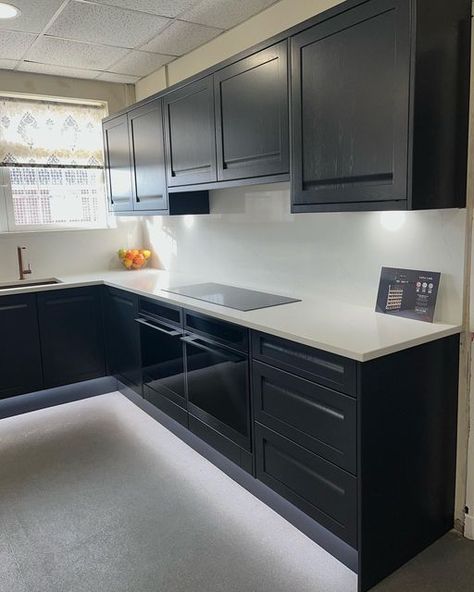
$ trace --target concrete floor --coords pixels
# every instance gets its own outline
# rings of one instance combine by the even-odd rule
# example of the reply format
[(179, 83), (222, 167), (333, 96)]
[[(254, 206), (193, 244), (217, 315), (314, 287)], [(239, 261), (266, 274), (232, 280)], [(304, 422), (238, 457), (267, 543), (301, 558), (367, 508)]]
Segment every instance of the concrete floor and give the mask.
[[(328, 554), (118, 393), (113, 393), (0, 421), (0, 592), (356, 592), (356, 576)], [(474, 544), (451, 533), (376, 588), (376, 592), (474, 592)]]

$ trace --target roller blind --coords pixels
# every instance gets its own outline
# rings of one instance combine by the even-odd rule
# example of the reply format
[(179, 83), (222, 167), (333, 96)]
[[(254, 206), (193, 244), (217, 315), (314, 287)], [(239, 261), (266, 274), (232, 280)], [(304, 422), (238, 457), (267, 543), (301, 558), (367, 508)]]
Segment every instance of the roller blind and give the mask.
[(13, 167), (21, 166), (36, 167), (101, 168), (103, 164), (103, 153), (101, 127), (101, 119), (107, 115), (105, 104), (82, 104), (43, 100), (32, 100), (20, 98), (0, 97), (0, 166)]

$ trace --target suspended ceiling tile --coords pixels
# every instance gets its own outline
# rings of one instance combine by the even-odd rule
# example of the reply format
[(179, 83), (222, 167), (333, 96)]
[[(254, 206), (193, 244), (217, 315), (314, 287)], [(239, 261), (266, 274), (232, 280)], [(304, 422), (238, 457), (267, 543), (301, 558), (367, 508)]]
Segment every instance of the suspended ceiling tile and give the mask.
[(122, 59), (108, 69), (113, 72), (132, 75), (145, 76), (158, 69), (176, 58), (173, 56), (156, 54), (154, 53), (148, 53), (132, 50)]
[(35, 62), (58, 65), (66, 67), (99, 70), (106, 70), (109, 66), (125, 56), (130, 50), (116, 47), (93, 45), (75, 41), (65, 40), (47, 36), (43, 36), (34, 44), (27, 54), (26, 59)]
[(193, 8), (183, 13), (180, 17), (184, 20), (221, 28), (228, 29), (246, 20), (276, 2), (276, 0), (203, 0)]
[(141, 45), (159, 33), (165, 25), (169, 23), (169, 19), (157, 16), (119, 8), (111, 6), (72, 1), (58, 17), (47, 31), (48, 35), (81, 41), (131, 48)]
[(112, 5), (123, 8), (127, 8), (139, 11), (143, 11), (149, 13), (173, 18), (196, 5), (201, 0), (134, 0), (133, 3), (128, 0), (94, 0), (97, 2), (105, 4)]
[(16, 19), (0, 20), (0, 29), (7, 29), (17, 31), (40, 33), (52, 18), (63, 2), (63, 0), (5, 0), (13, 4), (22, 11)]
[(42, 64), (34, 62), (23, 61), (19, 67), (18, 70), (26, 72), (51, 75), (55, 76), (76, 78), (93, 79), (97, 77), (99, 71), (91, 70), (87, 70), (76, 68), (69, 68), (56, 65)]
[(192, 23), (188, 23), (180, 20), (175, 21), (154, 39), (140, 48), (141, 50), (170, 55), (180, 56), (211, 40), (221, 34), (222, 30)]
[(33, 42), (36, 38), (35, 34), (20, 32), (16, 32), (0, 30), (0, 57), (3, 59), (12, 59), (16, 60), (22, 58)]
[(114, 83), (129, 84), (133, 84), (141, 78), (139, 76), (135, 76), (123, 74), (119, 74), (112, 72), (103, 72), (98, 76), (97, 76), (96, 80), (110, 82)]

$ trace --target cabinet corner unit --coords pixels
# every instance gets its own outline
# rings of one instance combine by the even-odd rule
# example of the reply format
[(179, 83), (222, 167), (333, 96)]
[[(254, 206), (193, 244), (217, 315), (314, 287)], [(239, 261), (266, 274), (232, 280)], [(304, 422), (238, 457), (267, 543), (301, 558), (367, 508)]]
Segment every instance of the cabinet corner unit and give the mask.
[(314, 19), (313, 26), (291, 37), (292, 148), (291, 187), (293, 212), (408, 209), (433, 209), (465, 206), (470, 56), (470, 0), (457, 0), (447, 3), (440, 0), (361, 0), (344, 3)]
[(182, 194), (169, 197), (167, 188), (163, 131), (162, 100), (158, 98), (140, 106), (135, 107), (125, 113), (105, 119), (103, 123), (103, 131), (105, 158), (106, 182), (110, 211), (121, 215), (147, 215), (194, 214), (209, 213), (209, 205), (208, 192), (202, 191), (191, 194)]

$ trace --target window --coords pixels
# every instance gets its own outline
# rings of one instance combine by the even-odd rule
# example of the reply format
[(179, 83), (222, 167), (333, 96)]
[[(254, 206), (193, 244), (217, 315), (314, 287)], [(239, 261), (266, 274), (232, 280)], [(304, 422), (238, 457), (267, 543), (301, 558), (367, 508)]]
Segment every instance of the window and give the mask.
[(101, 119), (107, 115), (106, 105), (102, 103), (82, 103), (7, 97), (0, 97), (0, 185), (3, 189), (4, 215), (0, 225), (5, 230), (35, 230), (69, 228), (93, 228), (106, 226), (107, 214), (103, 169), (103, 155)]

